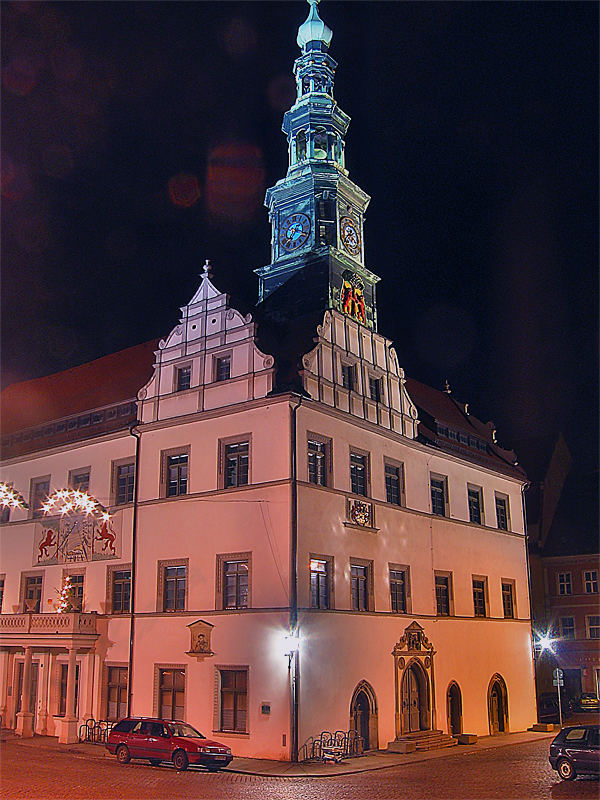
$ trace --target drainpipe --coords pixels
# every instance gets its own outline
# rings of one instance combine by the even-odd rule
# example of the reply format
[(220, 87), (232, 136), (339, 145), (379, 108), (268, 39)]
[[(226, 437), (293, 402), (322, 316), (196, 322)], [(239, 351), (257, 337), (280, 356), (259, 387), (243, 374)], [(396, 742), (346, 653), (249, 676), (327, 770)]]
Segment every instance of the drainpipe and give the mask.
[(530, 622), (534, 678), (534, 689), (536, 697), (536, 719), (538, 716), (537, 708), (538, 700), (538, 691), (537, 662), (535, 650), (535, 633), (533, 627), (533, 591), (531, 575), (529, 552), (529, 541), (526, 506), (525, 492), (532, 484), (526, 483), (521, 486), (521, 492), (523, 516), (524, 526), (526, 563), (528, 586), (528, 592), (530, 608)]
[[(291, 486), (292, 491), (291, 502), (291, 521), (290, 576), (290, 604), (289, 627), (291, 636), (297, 636), (298, 630), (298, 603), (297, 588), (298, 566), (297, 562), (298, 528), (298, 498), (297, 475), (297, 411), (302, 402), (302, 396), (298, 396), (298, 403), (292, 408), (291, 442), (292, 451), (291, 468), (292, 475)], [(291, 735), (290, 739), (291, 749), (291, 762), (298, 762), (299, 706), (299, 682), (300, 672), (299, 649), (296, 648), (290, 661), (291, 673)]]
[(132, 561), (131, 574), (130, 607), (130, 628), (128, 672), (127, 716), (131, 716), (133, 675), (134, 634), (135, 622), (134, 612), (135, 602), (136, 574), (137, 538), (138, 500), (140, 452), (141, 436), (136, 426), (140, 423), (136, 420), (129, 428), (129, 432), (136, 440), (134, 478), (133, 514), (132, 523), (132, 548), (131, 557)]

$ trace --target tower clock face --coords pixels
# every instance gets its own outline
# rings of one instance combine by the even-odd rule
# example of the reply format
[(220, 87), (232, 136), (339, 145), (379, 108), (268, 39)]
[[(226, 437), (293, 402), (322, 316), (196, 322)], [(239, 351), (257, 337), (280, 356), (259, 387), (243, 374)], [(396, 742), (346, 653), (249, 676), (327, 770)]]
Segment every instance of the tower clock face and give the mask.
[(288, 216), (284, 219), (280, 229), (279, 238), (280, 245), (287, 251), (291, 252), (296, 250), (304, 244), (308, 238), (310, 233), (310, 220), (308, 216), (302, 213), (295, 213)]
[(347, 216), (340, 219), (340, 236), (344, 247), (350, 254), (355, 256), (360, 254), (361, 250), (361, 238), (359, 228), (357, 222), (352, 218)]

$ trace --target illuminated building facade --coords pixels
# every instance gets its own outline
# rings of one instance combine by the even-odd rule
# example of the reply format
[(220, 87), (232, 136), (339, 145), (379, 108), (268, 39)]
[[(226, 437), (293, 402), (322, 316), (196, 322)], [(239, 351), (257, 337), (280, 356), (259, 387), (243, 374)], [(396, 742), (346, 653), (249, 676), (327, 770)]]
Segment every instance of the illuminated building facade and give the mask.
[[(313, 3), (298, 34), (297, 100), (283, 120), (290, 151), (288, 175), (266, 194), (272, 226), (272, 263), (259, 269), (260, 293), (256, 318), (235, 309), (212, 281), (208, 266), (178, 325), (166, 337), (48, 377), (8, 387), (3, 396), (3, 481), (24, 495), (29, 507), (10, 510), (1, 528), (3, 597), (0, 618), (0, 708), (3, 724), (29, 736), (33, 730), (73, 742), (84, 719), (116, 719), (128, 713), (182, 718), (231, 746), (237, 755), (285, 759), (304, 757), (304, 743), (324, 730), (357, 730), (368, 748), (411, 749), (416, 740), (444, 744), (444, 736), (464, 732), (482, 735), (526, 729), (536, 718), (522, 493), (526, 478), (513, 456), (496, 443), (492, 424), (483, 424), (450, 395), (405, 377), (392, 343), (377, 331), (375, 285), (378, 279), (364, 264), (363, 216), (370, 198), (347, 178), (343, 142), (349, 120), (332, 99), (335, 63), (327, 53), (332, 36)], [(62, 487), (88, 492), (110, 511), (110, 520), (42, 510), (48, 494)], [(72, 610), (56, 613), (68, 588)]]

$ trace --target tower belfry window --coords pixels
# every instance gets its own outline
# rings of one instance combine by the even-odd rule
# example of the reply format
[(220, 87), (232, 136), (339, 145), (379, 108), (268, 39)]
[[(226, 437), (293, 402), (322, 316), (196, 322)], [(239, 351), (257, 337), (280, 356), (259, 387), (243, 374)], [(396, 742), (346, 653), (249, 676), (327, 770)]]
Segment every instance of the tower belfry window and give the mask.
[(324, 128), (317, 128), (315, 132), (313, 143), (313, 153), (315, 158), (323, 160), (327, 159), (328, 155), (328, 150), (327, 133)]
[(307, 143), (306, 134), (304, 130), (300, 130), (296, 136), (296, 160), (299, 161), (306, 159), (307, 149)]

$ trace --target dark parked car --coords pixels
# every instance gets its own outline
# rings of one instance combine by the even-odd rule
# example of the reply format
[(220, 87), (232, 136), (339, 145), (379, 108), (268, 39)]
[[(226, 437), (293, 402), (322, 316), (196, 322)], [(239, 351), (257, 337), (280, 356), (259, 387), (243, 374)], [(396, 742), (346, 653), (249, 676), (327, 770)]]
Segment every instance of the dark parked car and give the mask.
[(552, 768), (556, 770), (563, 780), (572, 780), (578, 775), (600, 775), (600, 725), (580, 725), (563, 728), (550, 745), (549, 761)]
[(199, 764), (211, 771), (216, 771), (228, 765), (233, 758), (229, 747), (209, 739), (186, 722), (151, 718), (128, 717), (118, 722), (112, 729), (105, 744), (111, 754), (115, 754), (119, 763), (126, 764), (133, 758), (147, 759), (152, 765), (158, 765), (163, 761), (171, 761), (177, 770), (186, 770), (189, 764)]
[(593, 693), (582, 693), (577, 702), (577, 706), (581, 712), (589, 711), (593, 711), (597, 712), (600, 711), (600, 701), (597, 695)]

